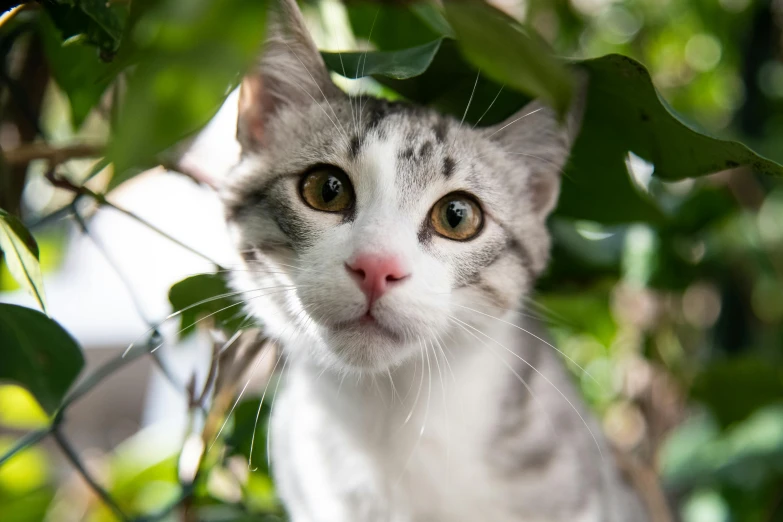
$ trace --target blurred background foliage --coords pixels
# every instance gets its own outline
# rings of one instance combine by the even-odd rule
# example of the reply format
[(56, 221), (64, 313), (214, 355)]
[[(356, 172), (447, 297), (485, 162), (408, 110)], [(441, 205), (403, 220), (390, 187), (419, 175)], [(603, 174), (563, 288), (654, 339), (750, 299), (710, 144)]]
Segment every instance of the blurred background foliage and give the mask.
[[(571, 369), (613, 443), (636, 470), (658, 472), (677, 517), (686, 522), (783, 522), (783, 187), (780, 180), (731, 160), (737, 149), (728, 142), (712, 142), (706, 154), (727, 168), (673, 175), (654, 160), (674, 149), (687, 166), (687, 153), (664, 141), (649, 141), (668, 150), (618, 151), (623, 179), (613, 178), (602, 148), (646, 128), (623, 119), (624, 99), (605, 96), (589, 108), (588, 128), (566, 173), (563, 203), (550, 223), (555, 242), (551, 266), (525, 310), (547, 324), (557, 346), (572, 358)], [(68, 214), (89, 214), (108, 203), (102, 195), (147, 168), (161, 164), (177, 169), (179, 142), (209, 122), (255, 55), (263, 39), (264, 2), (249, 0), (45, 0), (23, 4), (5, 1), (1, 25), (0, 206), (26, 223), (34, 233), (42, 272), (55, 271), (67, 245), (62, 226), (40, 227)], [(494, 0), (496, 6), (531, 30), (527, 51), (550, 45), (558, 57), (574, 62), (619, 53), (644, 63), (660, 95), (662, 116), (670, 107), (681, 121), (705, 134), (742, 142), (773, 161), (783, 163), (783, 2), (776, 0)], [(362, 80), (335, 79), (347, 89), (424, 102), (472, 122), (498, 122), (522, 104), (526, 97), (504, 82), (470, 41), (435, 41), (469, 29), (453, 14), (423, 3), (404, 5), (310, 0), (304, 7), (324, 50), (373, 49), (390, 53), (425, 45), (396, 61), (375, 53), (325, 57), (335, 72)], [(222, 396), (216, 386), (203, 431), (220, 438), (218, 450), (204, 453), (197, 438), (186, 438), (181, 454), (152, 462), (142, 457), (154, 438), (143, 430), (106, 454), (80, 455), (122, 513), (146, 519), (277, 520), (282, 516), (266, 464), (266, 405), (256, 427), (260, 396), (242, 401), (221, 433), (216, 433), (236, 391), (230, 385)], [(116, 520), (118, 516), (70, 468), (53, 458), (53, 446), (29, 446), (0, 464), (0, 521)], [(53, 421), (24, 387), (0, 385), (0, 456), (24, 433), (50, 435)], [(229, 305), (226, 286), (217, 276), (206, 275), (182, 281), (170, 291), (172, 308), (183, 311), (182, 328)], [(543, 77), (557, 87), (560, 62), (543, 57), (539, 69), (550, 72), (508, 80), (522, 92), (536, 94), (536, 81)], [(627, 76), (619, 66), (611, 69), (608, 80), (619, 92), (645, 83), (643, 72)], [(222, 313), (208, 323), (230, 337), (239, 325), (234, 315)], [(18, 284), (6, 261), (0, 268), (0, 290), (12, 290)], [(218, 293), (225, 296), (218, 304), (199, 302)], [(497, 63), (513, 63), (517, 54), (497, 56)], [(594, 129), (622, 125), (607, 136)], [(490, 66), (477, 81), (476, 65)]]

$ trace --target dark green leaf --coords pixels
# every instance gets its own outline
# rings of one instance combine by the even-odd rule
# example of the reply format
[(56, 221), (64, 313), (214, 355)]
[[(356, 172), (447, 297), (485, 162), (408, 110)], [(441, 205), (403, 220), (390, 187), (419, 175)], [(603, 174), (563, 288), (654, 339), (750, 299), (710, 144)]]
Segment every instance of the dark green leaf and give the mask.
[(42, 313), (25, 307), (0, 303), (0, 342), (2, 346), (0, 353), (0, 380), (9, 380), (27, 388), (47, 412), (54, 413), (59, 406), (63, 397), (78, 376), (84, 364), (83, 357), (79, 345), (59, 324)]
[(677, 180), (700, 176), (740, 166), (749, 166), (759, 173), (778, 176), (783, 176), (783, 166), (760, 156), (741, 143), (713, 138), (685, 123), (682, 118), (671, 110), (654, 88), (649, 72), (641, 63), (621, 55), (609, 55), (604, 57), (582, 62), (590, 73), (591, 90), (596, 96), (590, 103), (594, 108), (594, 120), (584, 130), (591, 133), (599, 132), (611, 125), (619, 131), (627, 148), (655, 165), (655, 177), (666, 180)]
[(378, 75), (400, 80), (420, 75), (427, 70), (440, 47), (442, 40), (438, 39), (423, 45), (397, 51), (380, 51), (337, 53), (325, 52), (321, 54), (328, 67), (349, 78), (356, 78), (364, 76), (374, 76)]
[(692, 398), (708, 406), (722, 426), (728, 426), (743, 420), (762, 407), (779, 402), (783, 396), (783, 369), (765, 360), (748, 356), (713, 363), (708, 366), (696, 377), (692, 391)]
[(483, 2), (465, 1), (445, 2), (446, 16), (454, 30), (458, 42), (467, 59), (489, 77), (509, 87), (545, 101), (562, 115), (566, 112), (570, 104), (573, 88), (573, 80), (565, 66), (553, 56), (545, 43), (536, 34), (527, 32), (513, 19), (501, 11)]
[(180, 316), (181, 336), (186, 336), (194, 331), (197, 321), (208, 317), (215, 324), (226, 329), (231, 333), (249, 325), (241, 298), (245, 297), (230, 289), (224, 277), (219, 274), (201, 274), (186, 278), (172, 286), (169, 293), (169, 300), (175, 312), (182, 312)]
[(128, 13), (127, 2), (108, 2), (101, 0), (79, 0), (75, 1), (57, 0), (45, 0), (41, 2), (61, 34), (62, 40), (80, 37), (101, 50), (105, 58), (112, 57), (119, 47)]
[(581, 63), (590, 74), (588, 100), (581, 133), (574, 147), (570, 163), (565, 172), (561, 197), (557, 212), (561, 215), (607, 223), (639, 221), (660, 221), (663, 216), (651, 198), (641, 192), (630, 180), (626, 163), (629, 151), (653, 164), (655, 177), (664, 180), (675, 180), (697, 177), (740, 166), (748, 166), (760, 173), (783, 176), (783, 167), (758, 155), (740, 143), (717, 139), (698, 132), (683, 122), (660, 98), (645, 67), (630, 58), (619, 55), (609, 55)]
[(9, 271), (14, 277), (36, 300), (42, 310), (46, 311), (45, 295), (39, 261), (39, 253), (37, 245), (34, 239), (21, 222), (15, 217), (0, 209), (0, 248), (3, 252)]
[[(639, 63), (621, 55), (609, 55), (582, 63), (590, 78), (582, 130), (565, 171), (557, 214), (570, 218), (613, 224), (641, 221), (662, 223), (665, 218), (653, 196), (647, 194), (632, 181), (627, 164), (630, 151), (654, 165), (654, 178), (668, 181), (701, 176), (745, 164), (764, 174), (783, 175), (783, 167), (758, 155), (740, 143), (717, 139), (700, 133), (683, 122), (660, 98), (646, 69)], [(474, 123), (483, 116), (481, 124), (493, 124), (503, 120), (521, 108), (528, 98), (481, 76), (476, 84), (476, 72), (460, 56), (450, 39), (442, 42), (427, 68), (419, 74), (403, 80), (384, 75), (382, 66), (375, 69), (377, 80), (411, 100), (461, 118), (475, 83), (475, 92), (465, 121)], [(339, 74), (338, 64), (331, 57), (326, 63)]]
[(76, 128), (80, 127), (86, 116), (98, 103), (113, 77), (110, 66), (100, 60), (98, 54), (94, 48), (90, 47), (84, 42), (71, 42), (65, 45), (57, 30), (48, 16), (41, 16), (40, 21), (40, 30), (49, 66), (56, 82), (70, 100), (72, 123)]
[(421, 45), (451, 34), (447, 23), (437, 8), (429, 2), (417, 2), (405, 7), (391, 3), (380, 4), (376, 2), (368, 2), (352, 2), (348, 4), (348, 13), (352, 28), (357, 37), (371, 41), (381, 50), (398, 50)]
[(442, 13), (435, 3), (427, 1), (428, 2), (415, 2), (408, 8), (415, 14), (433, 30), (439, 35), (444, 37), (455, 38), (455, 33)]

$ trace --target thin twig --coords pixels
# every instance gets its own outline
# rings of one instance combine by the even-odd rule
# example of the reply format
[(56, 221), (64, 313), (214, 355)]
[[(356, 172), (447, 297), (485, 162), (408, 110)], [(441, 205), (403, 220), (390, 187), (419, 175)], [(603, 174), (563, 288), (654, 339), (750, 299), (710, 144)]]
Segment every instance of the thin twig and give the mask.
[(213, 347), (212, 357), (208, 375), (200, 395), (197, 399), (196, 404), (197, 405), (203, 408), (207, 397), (215, 382), (217, 375), (219, 356), (219, 348), (218, 343), (214, 342)]
[(73, 403), (80, 399), (106, 378), (133, 361), (148, 353), (150, 347), (146, 350), (136, 350), (132, 351), (126, 355), (121, 354), (110, 360), (95, 370), (73, 387), (63, 400), (60, 407), (61, 411), (66, 409)]
[(71, 192), (79, 196), (83, 196), (88, 197), (93, 200), (99, 205), (111, 208), (131, 218), (164, 238), (197, 256), (216, 266), (218, 270), (224, 269), (221, 265), (211, 258), (170, 235), (132, 212), (118, 206), (107, 200), (104, 195), (95, 192), (82, 185), (77, 185), (65, 178), (56, 175), (55, 170), (56, 165), (52, 162), (45, 176), (48, 181), (54, 186)]
[(48, 428), (28, 433), (16, 442), (13, 447), (1, 456), (0, 457), (0, 468), (15, 455), (19, 452), (38, 443), (51, 433), (54, 428), (50, 426)]
[(225, 269), (216, 261), (195, 249), (177, 239), (136, 215), (137, 214), (117, 206), (107, 200), (101, 196), (103, 205), (113, 209), (127, 216), (143, 225), (154, 232), (195, 255), (211, 263), (219, 270)]
[(109, 494), (91, 475), (81, 462), (79, 456), (69, 442), (64, 436), (58, 427), (54, 429), (53, 436), (58, 445), (66, 457), (91, 488), (114, 513), (123, 521), (130, 521), (130, 518), (126, 515)]
[(200, 184), (203, 184), (213, 189), (217, 189), (217, 184), (216, 180), (204, 172), (194, 166), (186, 166), (184, 163), (180, 162), (176, 164), (165, 162), (161, 163), (161, 167), (169, 171), (175, 172), (187, 177)]

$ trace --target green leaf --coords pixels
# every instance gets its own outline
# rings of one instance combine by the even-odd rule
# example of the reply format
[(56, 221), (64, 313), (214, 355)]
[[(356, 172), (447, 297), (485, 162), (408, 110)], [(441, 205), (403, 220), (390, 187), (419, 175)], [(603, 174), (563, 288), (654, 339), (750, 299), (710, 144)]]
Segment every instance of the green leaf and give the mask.
[(439, 8), (432, 2), (415, 2), (409, 6), (410, 11), (417, 15), (428, 27), (439, 35), (454, 39), (456, 36), (453, 30)]
[(746, 146), (738, 142), (714, 138), (688, 124), (672, 110), (655, 89), (648, 71), (642, 64), (626, 56), (614, 54), (583, 62), (590, 74), (591, 92), (595, 97), (589, 102), (593, 110), (593, 120), (583, 130), (590, 132), (601, 132), (610, 126), (615, 128), (626, 148), (655, 165), (654, 176), (666, 180), (677, 180), (700, 176), (740, 166), (747, 166), (762, 174), (783, 176), (783, 166), (757, 154)]
[(38, 247), (33, 237), (19, 220), (0, 208), (0, 248), (3, 252), (9, 271), (14, 277), (36, 300), (38, 304), (44, 312), (46, 311), (45, 296), (39, 261), (39, 254)]
[(393, 3), (363, 2), (359, 1), (347, 3), (349, 19), (354, 33), (357, 37), (371, 41), (381, 50), (398, 50), (422, 45), (444, 36), (451, 36), (452, 32), (439, 10), (432, 3), (419, 1), (404, 7)]
[(498, 82), (545, 101), (561, 115), (565, 114), (570, 104), (573, 88), (573, 80), (564, 64), (554, 57), (544, 42), (536, 34), (528, 32), (512, 18), (501, 11), (483, 2), (467, 1), (453, 1), (445, 3), (446, 16), (455, 32), (457, 40), (466, 58), (486, 75)]
[(0, 351), (0, 380), (9, 380), (27, 388), (50, 415), (57, 410), (65, 394), (76, 379), (84, 365), (81, 349), (75, 340), (55, 321), (38, 311), (15, 305), (0, 303), (0, 343), (3, 347)]
[[(646, 69), (636, 61), (621, 55), (609, 55), (579, 63), (590, 74), (586, 108), (580, 135), (573, 148), (569, 163), (564, 171), (561, 194), (556, 214), (570, 219), (587, 220), (609, 225), (636, 222), (660, 223), (677, 218), (663, 213), (654, 197), (636, 186), (628, 171), (627, 161), (630, 152), (654, 165), (653, 178), (667, 181), (698, 177), (745, 164), (760, 173), (783, 176), (783, 167), (757, 154), (741, 143), (718, 139), (699, 132), (674, 113), (658, 94)], [(411, 76), (403, 80), (387, 74), (382, 62), (374, 60), (373, 53), (368, 53), (368, 66), (372, 63), (373, 78), (412, 101), (461, 118), (475, 84), (475, 91), (465, 120), (470, 123), (495, 124), (509, 117), (530, 100), (520, 93), (505, 88), (481, 74), (476, 84), (476, 72), (460, 55), (453, 41), (444, 38), (425, 70), (420, 66), (407, 71)], [(339, 62), (330, 57), (326, 65), (341, 74)], [(384, 57), (406, 51), (385, 51)]]
[(581, 63), (589, 73), (589, 89), (582, 130), (573, 150), (570, 163), (565, 171), (561, 196), (557, 211), (560, 215), (606, 223), (618, 223), (636, 221), (658, 222), (664, 217), (651, 197), (641, 192), (630, 180), (626, 163), (629, 151), (654, 165), (654, 178), (670, 181), (698, 177), (738, 166), (747, 166), (759, 173), (783, 176), (783, 167), (757, 154), (741, 143), (711, 137), (686, 124), (660, 97), (646, 68), (637, 61), (621, 55), (609, 55)]
[(107, 64), (100, 60), (95, 50), (84, 42), (70, 42), (65, 45), (51, 19), (47, 16), (41, 16), (39, 29), (50, 69), (57, 84), (64, 92), (70, 101), (72, 122), (75, 128), (79, 128), (90, 111), (97, 105), (110, 82), (114, 79), (113, 69)]
[(783, 393), (783, 368), (767, 360), (752, 356), (714, 362), (707, 366), (697, 375), (691, 391), (692, 398), (708, 406), (720, 424), (725, 427), (744, 420), (757, 410), (767, 405), (779, 403)]
[(108, 188), (114, 188), (144, 169), (157, 163), (156, 156), (204, 126), (214, 115), (259, 51), (265, 32), (266, 2), (254, 0), (192, 1), (165, 0), (139, 12), (131, 29), (133, 52), (122, 56), (123, 63), (139, 63), (128, 77), (127, 92), (119, 111), (117, 126), (109, 146), (108, 157), (115, 163), (115, 175)]
[(195, 331), (195, 327), (198, 321), (208, 317), (217, 325), (226, 329), (231, 335), (240, 329), (251, 325), (243, 308), (242, 294), (238, 294), (229, 287), (225, 278), (220, 274), (199, 274), (185, 279), (172, 286), (169, 292), (169, 300), (175, 312), (182, 312), (180, 316), (181, 337), (185, 337)]
[(41, 3), (61, 33), (62, 41), (78, 37), (99, 48), (104, 58), (111, 58), (119, 47), (128, 14), (127, 2), (108, 2), (101, 0), (80, 0), (76, 1), (60, 0), (45, 0)]
[(377, 51), (341, 53), (329, 52), (323, 52), (322, 55), (328, 67), (348, 78), (354, 79), (364, 76), (373, 76), (378, 75), (400, 80), (420, 75), (427, 70), (440, 47), (442, 40), (440, 39), (422, 45), (398, 51)]

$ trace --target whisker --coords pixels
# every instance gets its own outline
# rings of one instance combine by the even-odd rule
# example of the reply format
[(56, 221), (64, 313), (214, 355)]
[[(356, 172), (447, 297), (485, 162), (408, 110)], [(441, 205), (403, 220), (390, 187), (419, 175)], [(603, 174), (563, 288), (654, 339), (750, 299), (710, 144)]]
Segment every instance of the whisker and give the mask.
[(446, 432), (447, 466), (448, 467), (450, 456), (450, 428), (448, 408), (446, 388), (446, 383), (442, 373), (436, 349), (432, 340), (430, 340), (430, 344), (433, 349), (433, 354), (437, 368), (439, 378), (441, 383), (444, 414), (445, 420)]
[(603, 385), (590, 374), (590, 373), (564, 352), (545, 340), (526, 329), (515, 324), (489, 314), (487, 314), (466, 306), (455, 304), (454, 305), (495, 320), (513, 327), (531, 336), (556, 351), (574, 365), (596, 384), (603, 389), (604, 389)]
[(271, 346), (268, 346), (264, 353), (259, 356), (253, 366), (247, 380), (225, 418), (223, 423), (217, 433), (214, 439), (207, 450), (208, 453), (217, 441), (225, 428), (233, 413), (243, 396), (250, 383), (255, 372), (262, 361), (266, 358), (267, 354), (271, 352)]
[(283, 355), (283, 350), (279, 349), (279, 354), (270, 374), (270, 378), (268, 379), (263, 392), (256, 415), (250, 449), (248, 457), (248, 469), (254, 472), (259, 468), (252, 468), (252, 458), (256, 435), (257, 427), (261, 412), (264, 400), (270, 384), (275, 371)]
[[(370, 31), (368, 35), (368, 42), (372, 43), (372, 36), (377, 19), (380, 12), (380, 6), (376, 12)], [(363, 56), (357, 64), (357, 77), (359, 77), (358, 73), (359, 65), (362, 64), (362, 72), (361, 76), (363, 77), (366, 63), (367, 50), (366, 48)], [(361, 94), (360, 93), (358, 102), (360, 123), (360, 128), (363, 123), (363, 106)]]
[[(461, 129), (468, 113), (473, 100), (478, 82), (481, 74), (481, 70), (479, 69), (465, 110), (459, 125), (460, 130)], [(448, 150), (451, 152), (452, 151), (457, 139), (458, 133), (456, 133), (452, 139)]]
[(597, 449), (603, 462), (604, 457), (598, 440), (587, 422), (583, 416), (572, 402), (551, 380), (521, 356), (498, 341), (472, 326), (456, 318), (449, 316), (453, 319), (476, 331), (477, 332), (486, 337), (531, 368), (536, 373), (544, 379), (569, 405), (578, 416), (587, 429), (594, 441)]
[(390, 369), (388, 367), (386, 371), (391, 386), (392, 394), (391, 404), (393, 405), (394, 403), (394, 398), (396, 395), (399, 400), (400, 398), (400, 403), (402, 406), (402, 401), (399, 396), (396, 389), (391, 373)]
[(525, 379), (506, 361), (501, 357), (483, 340), (477, 337), (476, 335), (466, 328), (467, 324), (455, 318), (451, 318), (453, 322), (463, 329), (467, 333), (477, 340), (483, 346), (497, 359), (505, 365), (514, 375), (530, 394), (539, 409), (542, 413), (554, 437), (557, 435), (549, 414), (546, 409), (535, 394)]
[(497, 130), (487, 137), (487, 139), (490, 139), (498, 133), (505, 129), (511, 125), (523, 119), (544, 109), (542, 106), (517, 118)]
[[(357, 121), (356, 120), (352, 97), (348, 96), (349, 105), (351, 112), (351, 118), (355, 134), (358, 135)], [(338, 50), (338, 56), (340, 61), (343, 74), (343, 77), (347, 79), (348, 77), (346, 73), (345, 66), (342, 55), (342, 51)]]
[[(336, 123), (335, 128), (345, 136), (346, 140), (350, 141), (349, 137), (340, 123), (337, 115), (328, 99), (318, 83), (316, 81), (307, 67), (295, 51), (284, 41), (285, 44), (291, 52), (297, 59), (310, 77), (314, 84), (321, 94), (335, 118), (340, 126), (338, 130)], [(305, 90), (306, 93), (322, 108), (321, 104), (315, 100), (309, 92)], [(323, 112), (329, 117), (325, 111)]]
[(421, 356), (422, 370), (419, 386), (415, 399), (410, 411), (403, 422), (403, 426), (409, 422), (414, 412), (417, 405), (421, 390), (423, 386), (424, 372), (424, 366), (423, 349), (420, 353)]
[(479, 68), (476, 78), (467, 105), (460, 123), (460, 128), (463, 125), (473, 100), (478, 82), (480, 77), (481, 72)]
[[(139, 340), (146, 337), (151, 333), (157, 330), (166, 322), (177, 317), (194, 308), (213, 301), (237, 296), (243, 294), (263, 290), (280, 288), (284, 286), (291, 286), (289, 285), (277, 285), (275, 286), (230, 292), (207, 298), (170, 314), (153, 327), (148, 329), (141, 335), (134, 340), (126, 349), (123, 353), (122, 358), (126, 356)], [(217, 313), (223, 310), (219, 310)]]
[(421, 427), (417, 438), (412, 447), (409, 455), (404, 464), (397, 482), (402, 479), (420, 443), (425, 430), (427, 420), (430, 406), (432, 377), (429, 354), (426, 343), (420, 340), (422, 359), (422, 383), (424, 374), (423, 369), (424, 354), (426, 354), (428, 371), (428, 391), (427, 402), (425, 408), (425, 412)]
[[(274, 393), (270, 407), (269, 417), (272, 418), (275, 404), (278, 396), (279, 386), (283, 379), (289, 360), (287, 357), (282, 368), (276, 384)], [(267, 445), (266, 449), (267, 463), (267, 467), (271, 469), (271, 445), (272, 431), (270, 428), (272, 422), (268, 422), (267, 427)], [(250, 454), (252, 458), (252, 449)]]
[[(209, 318), (214, 316), (219, 313), (236, 306), (244, 305), (253, 300), (270, 295), (286, 291), (296, 290), (296, 288), (286, 288), (288, 289), (278, 290), (270, 293), (252, 297), (252, 298), (229, 305), (198, 319), (189, 325), (181, 329), (177, 333), (177, 335)], [(150, 350), (150, 353), (154, 353), (165, 344), (165, 341)]]
[(475, 129), (482, 120), (491, 109), (502, 92), (505, 86), (505, 85), (506, 84), (502, 85), (498, 92), (488, 107), (480, 117), (475, 123), (472, 128)]

